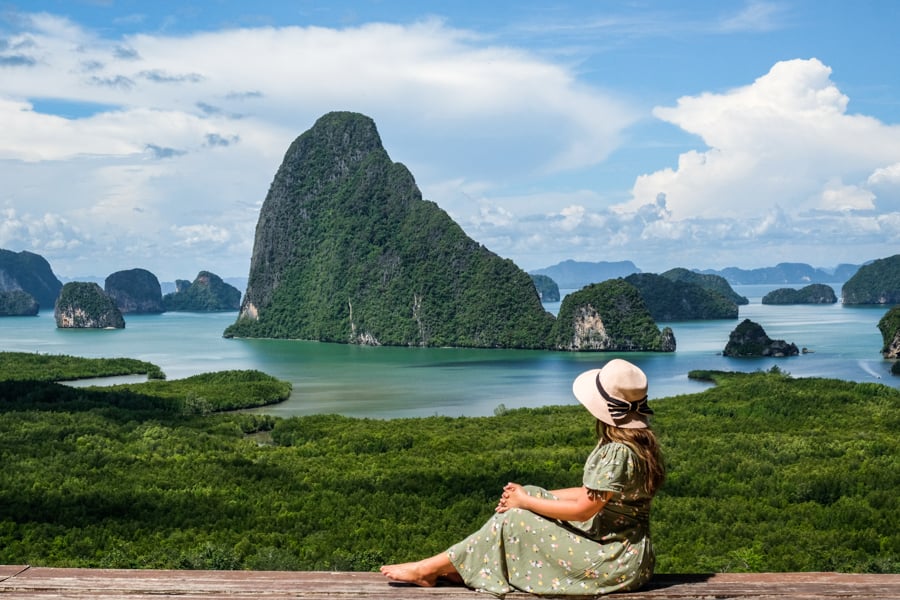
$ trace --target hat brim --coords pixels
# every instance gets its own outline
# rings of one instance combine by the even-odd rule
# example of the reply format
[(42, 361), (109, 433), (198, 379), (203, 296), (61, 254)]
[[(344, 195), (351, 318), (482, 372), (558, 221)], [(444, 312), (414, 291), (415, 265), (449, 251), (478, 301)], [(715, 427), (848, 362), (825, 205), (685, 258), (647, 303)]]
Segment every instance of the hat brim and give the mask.
[(611, 426), (623, 428), (648, 428), (647, 416), (634, 412), (629, 412), (627, 416), (617, 421), (610, 414), (606, 400), (601, 395), (596, 383), (598, 376), (602, 369), (592, 369), (577, 376), (572, 385), (573, 392), (576, 398), (591, 414), (601, 421)]

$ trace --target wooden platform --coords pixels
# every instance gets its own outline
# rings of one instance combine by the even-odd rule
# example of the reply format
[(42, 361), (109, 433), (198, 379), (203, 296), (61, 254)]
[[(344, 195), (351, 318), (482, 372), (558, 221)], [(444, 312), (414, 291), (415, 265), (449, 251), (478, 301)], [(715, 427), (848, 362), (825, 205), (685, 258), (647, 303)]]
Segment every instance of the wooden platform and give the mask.
[[(186, 571), (73, 569), (18, 566), (0, 566), (0, 598), (18, 599), (131, 600), (159, 597), (180, 600), (260, 599), (265, 600), (298, 599), (321, 599), (336, 600), (366, 598), (377, 599), (422, 600), (490, 598), (459, 586), (440, 586), (432, 589), (391, 583), (378, 573), (323, 572)], [(715, 599), (768, 600), (900, 600), (900, 575), (871, 575), (828, 573), (766, 573), (756, 574), (660, 575), (639, 592), (613, 594), (614, 599), (668, 600)], [(523, 592), (506, 596), (511, 599), (535, 598)]]

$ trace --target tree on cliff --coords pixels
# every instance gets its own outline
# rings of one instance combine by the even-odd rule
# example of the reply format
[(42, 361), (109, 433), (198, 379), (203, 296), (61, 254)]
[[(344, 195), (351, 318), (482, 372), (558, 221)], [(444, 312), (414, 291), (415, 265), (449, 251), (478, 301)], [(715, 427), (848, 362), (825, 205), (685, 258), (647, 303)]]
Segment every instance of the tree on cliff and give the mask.
[(276, 175), (260, 212), (247, 287), (238, 320), (224, 332), (226, 336), (310, 339), (337, 342), (395, 345), (540, 348), (544, 346), (554, 318), (544, 310), (530, 276), (508, 260), (502, 259), (472, 239), (435, 203), (423, 200), (410, 171), (388, 157), (372, 119), (357, 113), (336, 112), (325, 115), (292, 143)]

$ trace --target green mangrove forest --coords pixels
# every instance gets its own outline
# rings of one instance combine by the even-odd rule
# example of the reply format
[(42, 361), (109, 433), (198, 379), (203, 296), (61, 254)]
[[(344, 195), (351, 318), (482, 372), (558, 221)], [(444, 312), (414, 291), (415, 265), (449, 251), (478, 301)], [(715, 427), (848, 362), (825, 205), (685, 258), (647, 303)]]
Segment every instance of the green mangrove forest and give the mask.
[[(213, 373), (175, 382), (147, 363), (0, 353), (0, 563), (74, 567), (290, 570), (371, 570), (386, 562), (405, 561), (438, 552), (470, 533), (491, 515), (502, 486), (510, 480), (553, 488), (580, 484), (583, 462), (595, 443), (592, 417), (578, 405), (508, 410), (500, 406), (492, 417), (378, 420), (326, 415), (283, 418), (237, 411), (239, 407), (278, 402), (290, 393), (290, 385), (253, 370)], [(900, 440), (900, 392), (888, 386), (826, 379), (801, 379), (777, 370), (752, 373), (695, 372), (690, 375), (717, 384), (701, 393), (651, 400), (669, 478), (653, 504), (652, 526), (659, 572), (784, 571), (900, 572)], [(123, 372), (156, 374), (145, 383), (99, 388), (74, 388), (57, 381)], [(46, 364), (26, 371), (29, 360)]]

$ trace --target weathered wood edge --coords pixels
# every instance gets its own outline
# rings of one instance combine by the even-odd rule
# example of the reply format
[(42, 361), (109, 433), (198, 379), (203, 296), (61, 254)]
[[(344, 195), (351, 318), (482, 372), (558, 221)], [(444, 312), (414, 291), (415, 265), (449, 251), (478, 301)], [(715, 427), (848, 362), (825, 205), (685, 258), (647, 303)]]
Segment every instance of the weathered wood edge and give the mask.
[[(450, 585), (426, 588), (391, 583), (378, 573), (346, 572), (131, 570), (34, 567), (24, 565), (0, 565), (0, 596), (37, 600), (54, 598), (112, 600), (125, 600), (158, 596), (186, 600), (238, 598), (257, 598), (271, 600), (307, 598), (337, 600), (353, 598), (428, 600), (474, 598), (474, 592), (463, 587)], [(737, 573), (658, 575), (640, 591), (615, 594), (614, 598), (650, 600), (733, 598), (745, 600), (781, 599), (800, 600), (832, 599), (877, 600), (900, 600), (900, 574), (812, 573)], [(525, 592), (506, 595), (511, 599), (534, 598)]]

